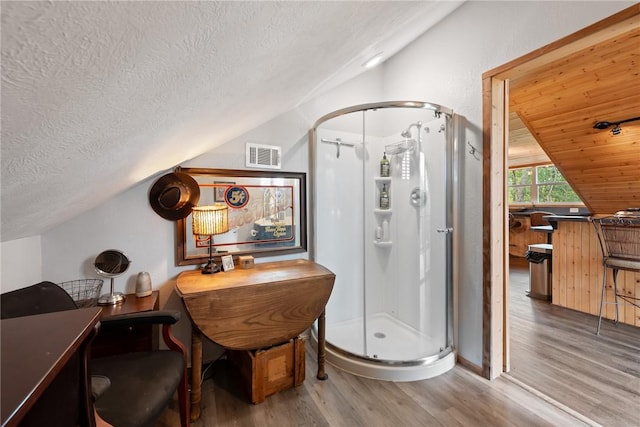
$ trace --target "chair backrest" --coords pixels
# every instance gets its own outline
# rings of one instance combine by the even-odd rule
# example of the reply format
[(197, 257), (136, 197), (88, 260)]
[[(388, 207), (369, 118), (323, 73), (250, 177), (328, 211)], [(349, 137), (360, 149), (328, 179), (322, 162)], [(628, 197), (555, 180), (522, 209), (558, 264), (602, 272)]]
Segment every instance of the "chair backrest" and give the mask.
[(595, 219), (593, 221), (601, 246), (604, 258), (619, 258), (640, 261), (640, 219), (623, 219), (615, 216)]
[(0, 319), (11, 318), (76, 309), (77, 306), (69, 294), (63, 289), (57, 285), (51, 282), (44, 281), (37, 284), (24, 288), (1, 294), (0, 297)]
[[(74, 354), (61, 370), (19, 424), (23, 427), (52, 425), (55, 420), (55, 425), (74, 426), (83, 426), (88, 423), (85, 419), (88, 415), (85, 408), (87, 384), (83, 384), (84, 380), (84, 362), (79, 354)], [(0, 294), (0, 318), (5, 319), (70, 310), (78, 307), (66, 291), (54, 283), (45, 281), (31, 286), (6, 293)], [(25, 340), (29, 338), (29, 331), (24, 331)]]
[(550, 224), (548, 221), (543, 218), (544, 216), (553, 215), (553, 213), (542, 211), (535, 211), (537, 212), (532, 212), (530, 215), (530, 225), (533, 226), (549, 226)]

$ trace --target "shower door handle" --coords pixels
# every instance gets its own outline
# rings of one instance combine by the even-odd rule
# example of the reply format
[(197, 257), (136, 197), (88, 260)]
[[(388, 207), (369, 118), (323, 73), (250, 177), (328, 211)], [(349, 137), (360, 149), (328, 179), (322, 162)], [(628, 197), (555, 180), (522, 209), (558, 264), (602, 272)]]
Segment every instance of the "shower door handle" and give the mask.
[(440, 229), (436, 229), (437, 232), (439, 233), (443, 233), (448, 234), (453, 232), (453, 228), (449, 227), (449, 228)]

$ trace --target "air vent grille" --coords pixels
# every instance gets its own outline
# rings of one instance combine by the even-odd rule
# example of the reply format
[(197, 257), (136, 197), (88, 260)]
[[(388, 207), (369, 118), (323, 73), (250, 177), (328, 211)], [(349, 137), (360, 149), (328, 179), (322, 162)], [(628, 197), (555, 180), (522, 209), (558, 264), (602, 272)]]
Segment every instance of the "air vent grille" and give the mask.
[(273, 146), (248, 143), (246, 146), (246, 167), (260, 168), (281, 169), (281, 148), (277, 146)]

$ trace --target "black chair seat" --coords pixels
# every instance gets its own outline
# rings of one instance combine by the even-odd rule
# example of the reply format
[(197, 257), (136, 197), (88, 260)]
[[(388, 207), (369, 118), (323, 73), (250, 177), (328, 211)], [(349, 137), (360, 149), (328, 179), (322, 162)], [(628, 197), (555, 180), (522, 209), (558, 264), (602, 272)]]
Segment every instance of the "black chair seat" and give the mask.
[[(104, 420), (116, 427), (139, 427), (152, 426), (167, 405), (160, 402), (170, 402), (181, 380), (181, 375), (184, 359), (180, 353), (169, 350), (155, 351), (131, 353), (93, 359), (91, 365), (92, 375), (103, 375), (111, 379), (111, 386), (96, 400), (95, 405), (97, 411)], [(153, 387), (148, 386), (153, 383)]]

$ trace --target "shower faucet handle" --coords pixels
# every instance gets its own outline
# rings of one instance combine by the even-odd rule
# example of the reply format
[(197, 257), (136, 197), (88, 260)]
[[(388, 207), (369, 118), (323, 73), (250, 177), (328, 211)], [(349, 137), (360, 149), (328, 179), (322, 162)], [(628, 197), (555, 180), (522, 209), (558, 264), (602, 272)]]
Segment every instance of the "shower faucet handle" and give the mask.
[(443, 233), (448, 234), (453, 232), (453, 228), (449, 227), (450, 228), (440, 228), (435, 230), (439, 233)]

